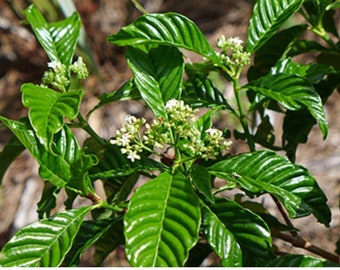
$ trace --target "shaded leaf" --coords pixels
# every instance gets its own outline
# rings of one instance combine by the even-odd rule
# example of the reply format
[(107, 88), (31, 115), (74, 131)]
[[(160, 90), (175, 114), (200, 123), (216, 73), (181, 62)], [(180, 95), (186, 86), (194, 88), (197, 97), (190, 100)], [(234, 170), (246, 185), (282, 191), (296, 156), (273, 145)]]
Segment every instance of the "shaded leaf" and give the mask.
[(201, 166), (194, 166), (191, 171), (190, 176), (191, 180), (192, 178), (193, 185), (197, 188), (198, 192), (202, 194), (206, 200), (210, 203), (214, 203), (214, 198), (212, 194), (211, 185), (211, 177), (208, 171), (205, 167)]
[(168, 172), (164, 172), (141, 187), (136, 191), (129, 204), (127, 213), (124, 218), (124, 232), (126, 239), (126, 253), (128, 260), (132, 266), (142, 266), (147, 267), (158, 266), (183, 266), (188, 257), (189, 250), (195, 245), (198, 239), (198, 232), (200, 221), (200, 212), (198, 199), (192, 188), (191, 184), (185, 176), (180, 173), (171, 176)]
[(31, 224), (18, 231), (12, 238), (3, 248), (0, 254), (0, 265), (3, 267), (11, 267), (15, 266), (28, 267), (55, 267), (61, 264), (65, 256), (70, 249), (86, 214), (93, 209), (93, 205), (80, 208), (57, 214), (51, 218), (38, 221)]
[(253, 52), (257, 50), (265, 44), (276, 32), (294, 13), (298, 11), (302, 4), (303, 4), (304, 0), (258, 0), (255, 4), (253, 10), (252, 16), (249, 23), (248, 32), (248, 38), (246, 44), (246, 48), (248, 52)]
[(251, 153), (241, 154), (232, 158), (218, 162), (207, 169), (211, 174), (221, 178), (239, 183), (244, 190), (252, 194), (260, 195), (264, 193), (269, 193), (275, 196), (285, 207), (292, 218), (296, 218), (306, 216), (313, 213), (317, 220), (328, 227), (331, 219), (330, 209), (327, 205), (327, 198), (318, 185), (315, 179), (310, 175), (306, 169), (301, 166), (292, 163), (285, 158), (278, 155), (274, 152), (265, 150)]
[(262, 265), (260, 266), (267, 267), (339, 267), (340, 265), (332, 262), (316, 258), (306, 255), (295, 255), (290, 254), (292, 255), (287, 255), (282, 257), (278, 257), (269, 261)]

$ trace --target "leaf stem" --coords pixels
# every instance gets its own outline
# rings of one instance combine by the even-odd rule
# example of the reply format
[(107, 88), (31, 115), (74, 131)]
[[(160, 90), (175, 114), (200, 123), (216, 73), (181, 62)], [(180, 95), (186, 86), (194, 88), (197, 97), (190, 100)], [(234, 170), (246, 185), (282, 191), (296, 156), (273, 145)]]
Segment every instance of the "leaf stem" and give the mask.
[(274, 229), (271, 229), (272, 235), (275, 237), (290, 243), (295, 247), (302, 248), (320, 256), (328, 260), (339, 264), (340, 262), (340, 257), (336, 255), (318, 247), (303, 239), (302, 237), (298, 236), (293, 236), (286, 234)]
[(136, 0), (131, 0), (131, 1), (139, 11), (143, 13), (144, 15), (148, 14), (148, 10), (147, 12), (142, 5)]
[(92, 128), (88, 123), (82, 116), (79, 112), (77, 118), (79, 122), (79, 127), (86, 131), (90, 136), (96, 140), (99, 144), (103, 146), (107, 145), (107, 141), (99, 136)]

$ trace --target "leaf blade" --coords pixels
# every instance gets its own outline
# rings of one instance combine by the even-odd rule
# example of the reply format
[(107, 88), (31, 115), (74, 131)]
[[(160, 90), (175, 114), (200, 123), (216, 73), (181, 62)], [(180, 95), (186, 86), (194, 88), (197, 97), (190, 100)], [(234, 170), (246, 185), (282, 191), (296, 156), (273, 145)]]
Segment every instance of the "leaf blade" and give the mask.
[(124, 233), (126, 238), (126, 254), (131, 265), (140, 266), (178, 266), (183, 265), (188, 256), (188, 251), (193, 247), (197, 240), (200, 217), (200, 213), (198, 205), (198, 199), (193, 191), (189, 181), (181, 174), (171, 175), (167, 172), (163, 172), (162, 174), (150, 181), (137, 190), (130, 202), (127, 212), (124, 219), (125, 227)]

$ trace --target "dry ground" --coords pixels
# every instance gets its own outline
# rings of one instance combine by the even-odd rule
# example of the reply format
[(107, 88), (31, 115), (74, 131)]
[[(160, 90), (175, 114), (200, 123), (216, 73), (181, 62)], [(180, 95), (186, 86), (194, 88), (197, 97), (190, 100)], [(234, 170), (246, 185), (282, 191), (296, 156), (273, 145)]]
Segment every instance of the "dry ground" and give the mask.
[[(97, 1), (93, 0), (75, 0), (76, 5), (81, 15), (93, 54), (103, 81), (102, 83), (95, 74), (86, 81), (86, 97), (81, 109), (85, 113), (96, 104), (98, 95), (105, 92), (109, 92), (120, 86), (131, 74), (127, 68), (122, 49), (109, 45), (105, 40), (108, 35), (115, 33), (123, 26), (135, 19), (139, 14), (128, 0)], [(339, 93), (334, 93), (327, 104), (326, 109), (330, 127), (329, 138), (323, 142), (319, 131), (314, 129), (307, 144), (299, 148), (297, 162), (307, 167), (316, 178), (329, 199), (329, 204), (332, 208), (333, 218), (331, 229), (326, 229), (320, 225), (311, 217), (295, 221), (293, 223), (301, 229), (301, 235), (312, 242), (330, 251), (334, 251), (334, 244), (340, 236), (340, 216), (338, 204), (339, 200), (340, 168), (340, 126), (336, 119), (340, 116)], [(0, 114), (13, 119), (18, 119), (27, 113), (21, 104), (19, 89), (21, 84), (25, 82), (39, 82), (42, 74), (46, 67), (47, 58), (31, 33), (21, 25), (15, 13), (10, 9), (5, 0), (0, 0)], [(245, 40), (247, 27), (251, 6), (250, 1), (244, 0), (212, 0), (208, 1), (194, 0), (189, 1), (175, 0), (145, 0), (140, 1), (149, 12), (175, 11), (183, 14), (194, 20), (213, 44), (222, 33), (226, 36), (239, 36)], [(40, 198), (42, 183), (37, 174), (37, 165), (25, 151), (10, 168), (4, 177), (0, 200), (0, 247), (5, 243), (13, 232), (28, 223), (36, 220), (35, 204)], [(114, 131), (128, 113), (144, 114), (144, 106), (137, 102), (124, 102), (114, 106), (108, 106), (94, 114), (91, 120), (91, 125), (101, 135), (107, 138), (113, 135)], [(118, 251), (108, 260), (107, 265), (114, 266), (126, 266), (123, 253)], [(11, 135), (6, 129), (0, 129), (0, 151)], [(26, 1), (15, 1), (19, 11), (26, 7)], [(288, 251), (294, 252), (289, 244), (277, 243)], [(82, 264), (91, 265), (91, 257), (89, 253)], [(79, 133), (80, 140), (85, 139), (85, 134)]]

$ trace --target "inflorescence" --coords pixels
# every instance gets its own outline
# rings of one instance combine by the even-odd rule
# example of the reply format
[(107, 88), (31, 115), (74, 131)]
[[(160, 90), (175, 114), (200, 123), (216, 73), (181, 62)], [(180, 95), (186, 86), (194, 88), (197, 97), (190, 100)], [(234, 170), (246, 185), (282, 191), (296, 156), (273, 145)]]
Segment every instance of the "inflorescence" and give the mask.
[[(206, 160), (211, 159), (215, 159), (224, 151), (228, 150), (232, 141), (226, 141), (221, 130), (214, 128), (209, 128), (201, 132), (197, 123), (197, 119), (195, 115), (198, 111), (193, 109), (181, 100), (172, 99), (168, 101), (165, 107), (168, 119), (155, 119), (152, 124), (147, 123), (144, 118), (138, 119), (134, 116), (128, 115), (124, 126), (116, 132), (116, 136), (110, 140), (111, 143), (120, 146), (122, 153), (127, 155), (127, 158), (133, 162), (141, 158), (140, 154), (145, 150), (152, 151), (154, 154), (156, 148), (160, 149), (172, 147), (179, 147), (181, 144), (185, 151), (189, 152), (191, 157), (196, 158), (200, 157)], [(141, 128), (145, 124), (145, 132), (141, 135)]]

